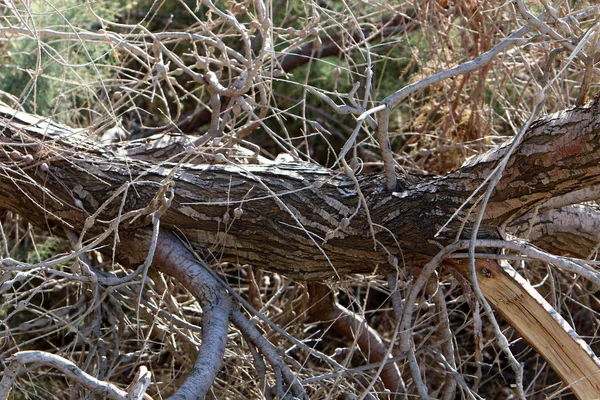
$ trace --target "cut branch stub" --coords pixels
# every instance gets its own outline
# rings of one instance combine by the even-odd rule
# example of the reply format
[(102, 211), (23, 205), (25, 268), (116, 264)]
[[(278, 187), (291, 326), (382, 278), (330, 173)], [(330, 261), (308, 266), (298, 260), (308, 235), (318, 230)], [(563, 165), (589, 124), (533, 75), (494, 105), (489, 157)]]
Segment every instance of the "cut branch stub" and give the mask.
[[(479, 285), (486, 298), (492, 305), (528, 343), (538, 351), (546, 360), (579, 399), (597, 399), (600, 392), (600, 361), (591, 349), (537, 291), (507, 263), (498, 264), (495, 260), (477, 260), (477, 271)], [(450, 264), (469, 277), (468, 262), (453, 262)]]

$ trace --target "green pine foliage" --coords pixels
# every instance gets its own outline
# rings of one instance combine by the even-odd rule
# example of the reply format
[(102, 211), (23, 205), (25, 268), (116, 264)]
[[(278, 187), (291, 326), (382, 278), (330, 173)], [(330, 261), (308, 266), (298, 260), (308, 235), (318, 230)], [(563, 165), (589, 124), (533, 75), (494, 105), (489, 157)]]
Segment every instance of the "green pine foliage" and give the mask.
[[(105, 44), (96, 42), (87, 43), (85, 38), (78, 35), (85, 30), (101, 34), (101, 24), (96, 15), (113, 20), (123, 9), (119, 2), (101, 1), (87, 4), (74, 0), (64, 0), (49, 2), (42, 0), (33, 0), (27, 12), (21, 3), (15, 1), (15, 9), (3, 8), (1, 12), (2, 25), (20, 29), (20, 33), (8, 31), (0, 39), (0, 92), (0, 100), (9, 103), (14, 102), (23, 107), (25, 111), (51, 116), (63, 122), (78, 125), (93, 117), (94, 112), (99, 112), (102, 106), (106, 106), (104, 99), (111, 83), (110, 79), (117, 71), (113, 66), (118, 64), (118, 56), (107, 40)], [(45, 36), (43, 32), (50, 30), (64, 32), (63, 37)]]

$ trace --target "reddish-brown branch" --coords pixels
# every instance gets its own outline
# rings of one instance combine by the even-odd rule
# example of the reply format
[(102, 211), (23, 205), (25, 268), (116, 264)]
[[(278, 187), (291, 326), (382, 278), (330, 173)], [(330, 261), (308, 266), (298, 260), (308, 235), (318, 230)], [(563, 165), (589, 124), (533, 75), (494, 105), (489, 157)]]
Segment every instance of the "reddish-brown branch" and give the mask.
[(352, 30), (346, 30), (342, 33), (337, 33), (329, 35), (321, 35), (318, 39), (308, 42), (293, 50), (284, 54), (280, 59), (280, 64), (282, 71), (289, 72), (298, 67), (306, 64), (312, 59), (320, 59), (345, 53), (347, 50), (344, 45), (353, 46), (361, 42), (363, 37), (370, 42), (380, 40), (416, 29), (419, 25), (411, 19), (414, 17), (414, 10), (408, 10), (406, 14), (399, 13), (392, 17), (383, 20), (380, 27), (374, 29), (368, 26), (361, 27), (360, 31), (356, 29)]
[[(358, 344), (358, 346), (370, 363), (379, 363), (391, 359), (390, 353), (377, 331), (370, 327), (366, 320), (337, 303), (335, 295), (328, 286), (310, 281), (308, 288), (311, 301), (308, 311), (311, 318), (315, 321), (331, 324), (332, 329)], [(393, 362), (388, 362), (381, 370), (380, 378), (386, 388), (391, 391), (391, 399), (399, 398), (398, 394), (407, 393), (398, 366)]]

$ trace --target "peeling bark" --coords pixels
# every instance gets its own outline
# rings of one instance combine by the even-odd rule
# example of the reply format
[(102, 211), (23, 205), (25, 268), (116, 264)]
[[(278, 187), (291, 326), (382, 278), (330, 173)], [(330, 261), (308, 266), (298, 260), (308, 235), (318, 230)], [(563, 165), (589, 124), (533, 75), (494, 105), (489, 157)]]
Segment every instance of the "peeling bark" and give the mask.
[(600, 246), (600, 211), (597, 205), (585, 204), (567, 206), (557, 209), (551, 209), (535, 214), (527, 215), (523, 222), (515, 226), (514, 233), (533, 243), (537, 246), (553, 254), (584, 259), (589, 259), (594, 257)]
[[(385, 190), (382, 176), (377, 175), (358, 176), (359, 188), (347, 175), (305, 162), (265, 165), (237, 165), (217, 157), (223, 164), (154, 163), (127, 156), (125, 144), (105, 148), (81, 134), (25, 114), (1, 108), (3, 129), (0, 138), (3, 151), (0, 155), (3, 171), (0, 177), (0, 206), (21, 214), (37, 225), (57, 224), (81, 231), (87, 218), (103, 205), (101, 212), (86, 232), (92, 238), (107, 229), (110, 221), (137, 210), (139, 217), (120, 223), (119, 236), (137, 235), (140, 251), (117, 249), (118, 256), (128, 265), (139, 263), (149, 244), (150, 218), (143, 218), (154, 212), (167, 186), (175, 197), (160, 218), (163, 229), (180, 231), (204, 256), (259, 266), (299, 279), (320, 279), (384, 268), (390, 265), (390, 254), (402, 262), (413, 260), (417, 265), (435, 255), (440, 246), (453, 242), (459, 236), (469, 238), (468, 228), (461, 232), (462, 221), (471, 217), (467, 212), (475, 204), (472, 199), (436, 238), (436, 233), (487, 177), (505, 152), (504, 146), (471, 160), (458, 170), (442, 177), (408, 175), (399, 177), (399, 189), (391, 194)], [(510, 161), (489, 202), (479, 237), (498, 238), (498, 226), (511, 222), (552, 198), (600, 183), (599, 141), (600, 113), (597, 102), (555, 114), (534, 123)], [(364, 208), (360, 203), (358, 189), (365, 196), (376, 235), (375, 245)], [(201, 155), (201, 149), (186, 149), (189, 159)]]

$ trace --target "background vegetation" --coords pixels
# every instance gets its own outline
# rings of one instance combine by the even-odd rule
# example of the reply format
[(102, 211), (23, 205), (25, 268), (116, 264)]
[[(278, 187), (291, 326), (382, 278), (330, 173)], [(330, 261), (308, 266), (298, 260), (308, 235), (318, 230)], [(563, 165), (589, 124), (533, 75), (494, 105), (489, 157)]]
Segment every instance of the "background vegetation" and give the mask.
[[(366, 110), (404, 86), (478, 57), (525, 24), (514, 4), (493, 0), (473, 1), (362, 1), (267, 1), (272, 27), (265, 31), (254, 1), (146, 1), (4, 0), (0, 2), (0, 101), (10, 106), (51, 118), (100, 138), (111, 128), (119, 128), (119, 139), (139, 141), (159, 135), (187, 134), (202, 140), (207, 154), (232, 152), (243, 148), (272, 160), (280, 154), (333, 167), (339, 153), (356, 127), (357, 113), (337, 114), (331, 103)], [(94, 376), (127, 386), (138, 365), (148, 365), (154, 377), (148, 393), (155, 398), (164, 398), (177, 389), (191, 367), (200, 338), (201, 309), (192, 296), (163, 275), (154, 272), (143, 286), (139, 280), (117, 287), (94, 286), (60, 275), (76, 267), (70, 264), (49, 270), (40, 263), (70, 250), (70, 242), (58, 238), (50, 225), (46, 231), (36, 230), (10, 211), (1, 211), (2, 254), (39, 266), (26, 271), (0, 274), (0, 370), (10, 355), (20, 350), (44, 350), (63, 355)], [(589, 78), (595, 59), (586, 64), (549, 36), (532, 31), (487, 65), (472, 72), (441, 81), (407, 97), (391, 116), (390, 139), (398, 170), (422, 174), (442, 174), (511, 137), (532, 112), (541, 86), (547, 85), (546, 113), (582, 104), (598, 91), (598, 80)], [(258, 269), (220, 262), (217, 250), (212, 264), (228, 283), (261, 313), (308, 347), (299, 347), (261, 323), (267, 337), (298, 363), (294, 366), (312, 398), (370, 398), (384, 392), (375, 367), (365, 368), (365, 358), (354, 344), (330, 331), (329, 324), (310, 320), (306, 284)], [(439, 271), (439, 289), (447, 305), (456, 358), (456, 368), (473, 392), (492, 400), (512, 397), (514, 378), (490, 328), (474, 329), (472, 295), (449, 271)], [(514, 263), (592, 346), (597, 354), (598, 304), (595, 288), (546, 265)], [(396, 334), (389, 287), (379, 276), (356, 276), (333, 283), (344, 306), (367, 319), (393, 349)], [(438, 316), (440, 306), (432, 292), (420, 300), (414, 326), (417, 359), (432, 397), (443, 392), (447, 377), (436, 355), (443, 344)], [(214, 398), (263, 398), (258, 385), (251, 352), (238, 332), (231, 330), (224, 366), (210, 394)], [(556, 12), (558, 19), (549, 22), (571, 41), (587, 36), (592, 56), (596, 49), (598, 13), (579, 16), (595, 4), (583, 1), (531, 2), (525, 2), (533, 14)], [(21, 377), (11, 393), (14, 399), (94, 398), (52, 369), (33, 369)], [(512, 349), (525, 368), (526, 393), (532, 398), (560, 398), (566, 392), (558, 377), (506, 326)], [(364, 123), (351, 152), (363, 173), (380, 172), (383, 166), (371, 125)], [(252, 61), (251, 85), (238, 104), (222, 95), (218, 103), (210, 86), (192, 78), (212, 71), (226, 88), (243, 81), (244, 64), (237, 53)], [(123, 267), (96, 251), (87, 255), (94, 271), (124, 274)], [(308, 348), (323, 353), (345, 368), (333, 373)], [(410, 389), (414, 391), (407, 360), (399, 355), (398, 363)], [(216, 107), (230, 111), (216, 128), (211, 116)], [(254, 162), (243, 151), (235, 162)], [(402, 279), (409, 284), (414, 274), (409, 268)], [(460, 388), (455, 397), (470, 398)]]

